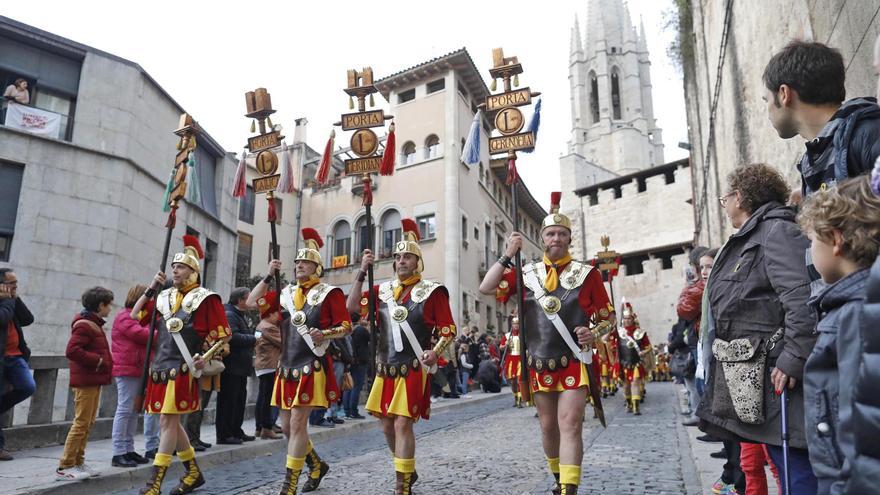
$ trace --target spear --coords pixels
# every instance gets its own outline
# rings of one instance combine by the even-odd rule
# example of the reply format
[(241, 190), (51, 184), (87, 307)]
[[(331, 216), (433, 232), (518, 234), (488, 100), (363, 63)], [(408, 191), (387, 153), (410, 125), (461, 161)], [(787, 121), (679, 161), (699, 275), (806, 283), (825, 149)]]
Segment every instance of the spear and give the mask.
[[(172, 170), (166, 187), (163, 210), (170, 212), (165, 225), (166, 231), (159, 271), (165, 272), (167, 264), (172, 233), (176, 225), (176, 214), (180, 202), (185, 198), (187, 187), (186, 177), (191, 156), (196, 146), (196, 135), (201, 130), (198, 125), (189, 114), (185, 113), (180, 116), (180, 127), (174, 132), (179, 138), (174, 166)], [(143, 402), (152, 356), (154, 336), (157, 330), (157, 305), (153, 304), (150, 318), (150, 328), (146, 345), (146, 358), (144, 362), (139, 389), (134, 401), (134, 410), (138, 412), (143, 410)]]

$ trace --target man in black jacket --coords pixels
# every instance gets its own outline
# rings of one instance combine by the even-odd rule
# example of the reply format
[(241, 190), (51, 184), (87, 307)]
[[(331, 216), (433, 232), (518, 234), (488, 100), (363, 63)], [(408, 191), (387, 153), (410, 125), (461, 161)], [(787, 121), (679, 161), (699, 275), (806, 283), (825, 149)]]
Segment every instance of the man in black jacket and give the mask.
[(248, 309), (246, 302), (250, 292), (248, 288), (241, 287), (233, 289), (225, 308), (232, 335), (229, 341), (230, 352), (224, 359), (225, 369), (221, 375), (217, 402), (216, 429), (218, 444), (240, 444), (244, 441), (251, 441), (256, 438), (245, 433), (242, 428), (247, 396), (247, 379), (253, 372), (253, 358), (256, 339), (253, 326), (249, 322), (245, 313)]
[[(27, 361), (30, 356), (30, 351), (25, 342), (22, 327), (32, 324), (35, 319), (24, 303), (17, 295), (17, 279), (11, 268), (0, 268), (0, 354), (0, 403), (0, 414), (4, 413), (33, 394), (35, 390), (35, 383), (28, 367)], [(14, 459), (5, 448), (5, 439), (0, 426), (0, 461), (8, 461)], [(12, 389), (4, 393), (6, 382), (11, 385)]]

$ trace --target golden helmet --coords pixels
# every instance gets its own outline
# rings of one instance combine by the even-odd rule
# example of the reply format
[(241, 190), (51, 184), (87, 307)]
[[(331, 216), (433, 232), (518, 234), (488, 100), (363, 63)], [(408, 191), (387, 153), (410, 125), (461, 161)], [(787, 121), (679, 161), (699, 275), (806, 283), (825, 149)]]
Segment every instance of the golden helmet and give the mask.
[(418, 272), (423, 271), (424, 267), (422, 255), (419, 244), (420, 237), (418, 225), (413, 219), (407, 218), (401, 219), (402, 229), (402, 239), (396, 243), (392, 254), (395, 255), (405, 253), (413, 254), (419, 258)]
[(571, 222), (570, 218), (563, 214), (559, 213), (561, 196), (561, 192), (552, 192), (551, 197), (550, 212), (544, 219), (542, 223), (542, 231), (549, 227), (556, 226), (563, 227), (571, 231)]
[(317, 231), (312, 228), (303, 228), (301, 232), (305, 247), (299, 248), (296, 254), (295, 261), (300, 261), (302, 260), (314, 262), (318, 265), (319, 269), (323, 268), (323, 262), (320, 250), (324, 244), (322, 239)]
[(189, 267), (197, 273), (200, 273), (200, 262), (199, 260), (204, 258), (204, 252), (200, 244), (198, 237), (191, 235), (184, 235), (183, 238), (184, 247), (183, 252), (176, 253), (172, 259), (172, 266), (177, 263), (183, 264)]

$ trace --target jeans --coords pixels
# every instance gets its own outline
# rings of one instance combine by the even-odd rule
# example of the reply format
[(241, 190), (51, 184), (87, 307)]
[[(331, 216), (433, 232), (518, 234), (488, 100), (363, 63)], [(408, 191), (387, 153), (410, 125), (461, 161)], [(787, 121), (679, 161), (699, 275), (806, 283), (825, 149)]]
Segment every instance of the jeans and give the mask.
[(818, 490), (817, 481), (812, 469), (807, 450), (805, 449), (789, 448), (789, 469), (787, 473), (783, 462), (783, 451), (782, 447), (767, 445), (768, 452), (779, 473), (780, 481), (784, 481), (786, 475), (790, 477), (791, 493), (786, 495), (816, 495)]
[(140, 377), (115, 377), (118, 400), (112, 428), (112, 456), (118, 456), (134, 451), (134, 437), (136, 433), (139, 413), (133, 409), (134, 396), (138, 393), (140, 382)]
[(688, 406), (691, 413), (691, 417), (694, 418), (696, 417), (696, 412), (700, 402), (700, 395), (697, 389), (695, 377), (691, 376), (692, 377), (684, 377), (685, 386), (688, 392)]
[(366, 365), (361, 364), (351, 365), (350, 371), (353, 381), (353, 388), (343, 392), (342, 402), (346, 416), (353, 416), (358, 414), (358, 407), (361, 392), (363, 388), (367, 369)]
[(277, 408), (271, 407), (271, 401), (275, 379), (275, 373), (266, 373), (258, 377), (259, 382), (257, 399), (255, 409), (255, 425), (258, 435), (260, 430), (264, 428), (269, 429), (273, 427), (275, 422)]
[(149, 451), (158, 449), (160, 437), (159, 414), (145, 413), (144, 422), (145, 450)]
[[(0, 366), (0, 415), (11, 409), (17, 404), (32, 396), (35, 390), (35, 383), (27, 363), (22, 356), (7, 356), (2, 359), (2, 366)], [(2, 427), (0, 427), (0, 449), (5, 448), (5, 438), (3, 434)], [(13, 389), (4, 394), (4, 381), (9, 383)]]
[[(345, 364), (341, 362), (334, 362), (333, 365), (334, 373), (337, 385), (341, 387), (343, 376), (345, 372)], [(334, 403), (330, 403), (326, 415), (327, 418), (338, 417), (342, 410), (341, 401), (338, 400)]]
[(101, 386), (92, 387), (79, 387), (71, 389), (75, 396), (75, 417), (67, 436), (62, 455), (59, 462), (59, 469), (65, 469), (84, 464), (84, 454), (90, 431), (96, 419), (100, 400)]
[(468, 383), (470, 378), (470, 370), (462, 369), (460, 372), (461, 377), (460, 378), (460, 394), (463, 395), (467, 394), (469, 391)]

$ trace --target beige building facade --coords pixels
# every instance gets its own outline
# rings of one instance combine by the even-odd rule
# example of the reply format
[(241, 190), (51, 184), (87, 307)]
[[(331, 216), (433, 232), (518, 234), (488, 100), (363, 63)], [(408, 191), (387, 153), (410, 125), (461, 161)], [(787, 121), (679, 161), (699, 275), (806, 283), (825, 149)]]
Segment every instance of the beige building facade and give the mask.
[[(490, 333), (505, 325), (507, 310), (490, 296), (481, 295), (477, 289), (486, 269), (497, 260), (508, 234), (514, 230), (510, 187), (505, 185), (506, 165), (492, 160), (487, 151), (488, 119), (484, 119), (480, 163), (470, 167), (460, 161), (462, 147), (478, 106), (488, 94), (488, 89), (465, 48), (381, 78), (375, 84), (387, 103), (387, 113), (396, 117), (397, 162), (394, 176), (374, 177), (372, 211), (374, 246), (378, 259), (375, 270), (376, 283), (392, 278), (392, 247), (401, 235), (401, 218), (413, 218), (420, 226), (425, 267), (424, 276), (441, 282), (448, 287), (453, 314), (459, 326), (471, 325)], [(308, 152), (304, 155), (306, 187), (302, 191), (301, 226), (316, 228), (323, 237), (324, 280), (347, 291), (359, 267), (361, 252), (366, 246), (366, 213), (362, 203), (362, 177), (344, 177), (340, 160), (348, 157), (346, 148), (335, 150), (334, 170), (327, 185), (318, 186), (312, 180), (318, 160)], [(524, 253), (529, 259), (538, 257), (542, 251), (538, 244), (539, 226), (546, 212), (523, 185), (519, 188), (521, 228), (528, 240)], [(239, 232), (252, 232), (253, 258), (250, 275), (264, 274), (268, 252), (268, 228), (256, 227), (266, 219), (264, 198), (256, 198), (256, 220), (253, 229), (239, 221)], [(282, 258), (289, 278), (294, 253), (291, 239), (295, 232), (296, 194), (282, 194), (283, 210), (279, 235), (282, 240)], [(350, 133), (337, 133), (337, 146), (347, 146)]]

